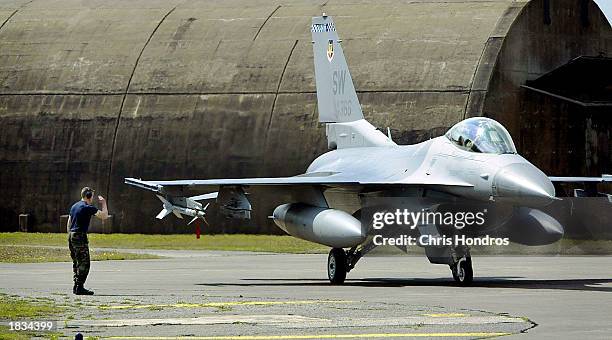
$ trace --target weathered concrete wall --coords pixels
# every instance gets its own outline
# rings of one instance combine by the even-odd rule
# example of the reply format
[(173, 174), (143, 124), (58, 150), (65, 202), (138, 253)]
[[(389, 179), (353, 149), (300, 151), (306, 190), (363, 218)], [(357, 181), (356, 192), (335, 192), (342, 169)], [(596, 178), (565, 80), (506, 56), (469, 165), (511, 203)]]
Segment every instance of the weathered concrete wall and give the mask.
[[(201, 178), (292, 175), (302, 172), (311, 160), (326, 150), (324, 128), (317, 123), (309, 18), (324, 11), (334, 16), (366, 117), (381, 128), (391, 127), (396, 140), (402, 143), (415, 142), (438, 135), (467, 115), (481, 114), (486, 93), (495, 93), (488, 86), (505, 35), (526, 2), (522, 1), (380, 1), (376, 3), (332, 0), (323, 5), (310, 1), (82, 1), (58, 0), (26, 2), (14, 1), (0, 2), (0, 120), (5, 128), (0, 135), (0, 185), (5, 195), (0, 196), (0, 228), (17, 225), (17, 213), (29, 212), (39, 228), (56, 224), (83, 185), (92, 185), (108, 197), (118, 231), (176, 232), (184, 229), (184, 223), (171, 218), (160, 222), (153, 219), (161, 204), (151, 195), (122, 184), (124, 176), (152, 179)], [(273, 232), (278, 231), (265, 219), (277, 198), (265, 197), (254, 203), (256, 220), (244, 226), (213, 219), (213, 230)]]
[(47, 229), (58, 226), (60, 215), (66, 213), (70, 203), (78, 198), (80, 187), (90, 184), (105, 195), (114, 134), (125, 91), (143, 45), (162, 17), (172, 7), (168, 2), (135, 2), (27, 1), (2, 2), (0, 9), (6, 14), (0, 30), (0, 117), (2, 124), (0, 158), (1, 162), (0, 183), (3, 193), (0, 203), (4, 210), (0, 215), (1, 228), (9, 228), (14, 225), (13, 214), (26, 211), (33, 216), (36, 226)]
[[(521, 88), (527, 81), (536, 79), (580, 56), (603, 56), (612, 57), (612, 30), (608, 21), (593, 1), (586, 2), (587, 21), (583, 22), (582, 1), (550, 1), (550, 24), (545, 23), (544, 0), (534, 0), (529, 3), (515, 20), (503, 43), (487, 93), (484, 109), (484, 114), (499, 120), (509, 129), (521, 154), (549, 174), (558, 176), (599, 175), (610, 172), (612, 165), (612, 145), (609, 141), (612, 130), (612, 120), (609, 116), (611, 107), (596, 110), (588, 109)], [(573, 79), (573, 81), (588, 83), (590, 79)]]

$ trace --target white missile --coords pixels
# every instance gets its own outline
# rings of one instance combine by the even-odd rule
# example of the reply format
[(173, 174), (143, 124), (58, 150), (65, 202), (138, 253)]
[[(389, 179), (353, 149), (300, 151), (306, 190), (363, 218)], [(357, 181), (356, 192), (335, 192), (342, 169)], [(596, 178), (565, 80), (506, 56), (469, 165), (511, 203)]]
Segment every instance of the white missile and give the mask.
[(182, 215), (194, 217), (189, 223), (190, 224), (198, 218), (204, 219), (205, 214), (206, 216), (205, 210), (208, 208), (209, 204), (206, 204), (206, 206), (201, 206), (203, 205), (195, 200), (197, 199), (201, 199), (199, 200), (217, 198), (217, 192), (213, 193), (197, 196), (185, 198), (185, 202), (188, 207), (173, 204), (165, 198), (159, 195), (156, 195), (163, 205), (163, 208), (160, 212), (156, 217), (158, 219), (162, 219), (172, 213), (179, 218), (183, 219)]

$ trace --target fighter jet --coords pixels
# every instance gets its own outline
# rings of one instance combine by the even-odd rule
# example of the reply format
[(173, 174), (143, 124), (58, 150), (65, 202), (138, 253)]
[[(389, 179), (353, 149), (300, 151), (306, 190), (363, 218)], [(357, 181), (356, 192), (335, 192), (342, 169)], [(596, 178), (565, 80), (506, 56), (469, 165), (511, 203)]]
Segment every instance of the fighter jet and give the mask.
[[(360, 258), (375, 247), (372, 242), (372, 226), (361, 217), (368, 197), (417, 198), (412, 204), (413, 209), (435, 209), (442, 202), (465, 201), (514, 206), (510, 218), (486, 232), (510, 236), (511, 241), (526, 244), (543, 244), (555, 242), (563, 236), (563, 228), (556, 220), (539, 209), (557, 199), (552, 181), (597, 182), (612, 181), (611, 177), (549, 177), (519, 154), (508, 131), (499, 122), (483, 117), (469, 118), (453, 126), (445, 135), (412, 145), (399, 145), (365, 119), (352, 80), (332, 16), (313, 17), (311, 28), (313, 47), (319, 122), (325, 123), (329, 151), (317, 157), (303, 173), (292, 177), (153, 181), (126, 178), (124, 183), (154, 192), (163, 203), (163, 209), (157, 217), (161, 219), (170, 214), (191, 216), (195, 219), (204, 217), (206, 208), (199, 201), (214, 199), (226, 217), (249, 219), (251, 214), (250, 190), (281, 192), (290, 199), (269, 213), (275, 224), (290, 235), (331, 247), (327, 265), (328, 278), (332, 284), (341, 284)], [(472, 282), (473, 272), (469, 247), (449, 246), (425, 246), (425, 252), (430, 262), (449, 265), (454, 279), (463, 286)], [(417, 225), (413, 231), (421, 235), (438, 235), (444, 232), (442, 225)], [(206, 193), (195, 197), (185, 195), (192, 192)]]

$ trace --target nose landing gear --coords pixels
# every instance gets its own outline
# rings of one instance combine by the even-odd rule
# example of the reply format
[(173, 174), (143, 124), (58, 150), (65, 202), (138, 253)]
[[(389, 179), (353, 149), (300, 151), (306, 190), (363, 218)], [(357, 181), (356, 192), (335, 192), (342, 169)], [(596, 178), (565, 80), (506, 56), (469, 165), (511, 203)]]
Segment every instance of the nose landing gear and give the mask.
[(469, 286), (473, 281), (473, 271), (471, 258), (472, 257), (468, 254), (459, 259), (453, 264), (450, 265), (451, 272), (456, 283), (457, 283), (461, 286)]

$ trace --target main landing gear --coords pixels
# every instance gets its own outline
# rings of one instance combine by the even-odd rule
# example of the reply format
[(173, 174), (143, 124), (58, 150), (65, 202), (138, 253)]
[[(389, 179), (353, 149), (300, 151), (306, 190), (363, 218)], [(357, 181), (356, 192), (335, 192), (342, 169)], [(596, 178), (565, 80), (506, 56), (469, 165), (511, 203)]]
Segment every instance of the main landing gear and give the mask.
[(342, 248), (333, 248), (330, 252), (328, 256), (328, 262), (327, 267), (328, 277), (331, 283), (335, 285), (343, 283), (346, 277), (347, 271), (347, 256), (345, 252)]
[(341, 248), (332, 248), (328, 256), (327, 270), (329, 279), (331, 284), (338, 285), (343, 284), (346, 278), (346, 274), (353, 269), (360, 258), (376, 247), (372, 242), (365, 244), (358, 248), (357, 246), (353, 247), (346, 251)]
[[(356, 246), (347, 251), (341, 248), (334, 248), (329, 252), (327, 266), (328, 277), (331, 284), (336, 285), (340, 285), (344, 283), (347, 274), (356, 264), (361, 257), (370, 250), (368, 246), (357, 250)], [(473, 281), (473, 272), (471, 256), (468, 249), (453, 249), (451, 258), (452, 264), (449, 265), (453, 278), (458, 285), (463, 286), (469, 286)], [(446, 264), (450, 260), (447, 257)]]

